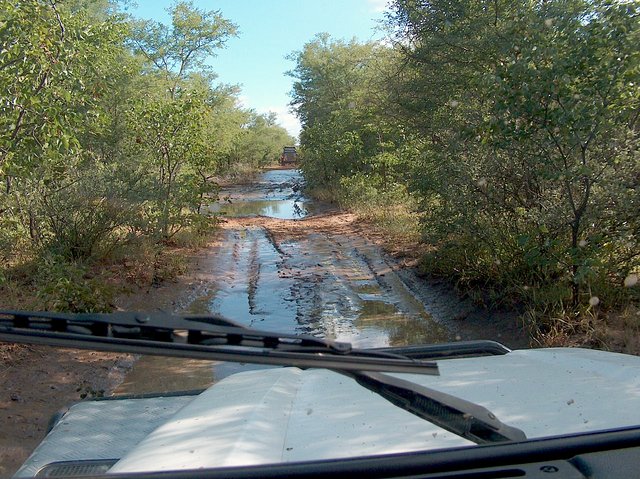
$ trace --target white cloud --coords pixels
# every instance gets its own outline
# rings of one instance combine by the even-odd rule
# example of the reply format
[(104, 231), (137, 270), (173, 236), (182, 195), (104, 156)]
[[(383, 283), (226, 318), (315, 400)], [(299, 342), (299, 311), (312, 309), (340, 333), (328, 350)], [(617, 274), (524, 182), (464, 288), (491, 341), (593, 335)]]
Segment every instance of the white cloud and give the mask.
[(388, 3), (388, 0), (367, 0), (373, 11), (377, 13), (381, 13), (381, 12), (385, 11)]
[(270, 111), (276, 113), (279, 124), (283, 127), (294, 137), (298, 138), (299, 134), (301, 130), (301, 126), (298, 118), (294, 114), (289, 111), (288, 107), (284, 106), (277, 107), (271, 107), (267, 108), (267, 112)]

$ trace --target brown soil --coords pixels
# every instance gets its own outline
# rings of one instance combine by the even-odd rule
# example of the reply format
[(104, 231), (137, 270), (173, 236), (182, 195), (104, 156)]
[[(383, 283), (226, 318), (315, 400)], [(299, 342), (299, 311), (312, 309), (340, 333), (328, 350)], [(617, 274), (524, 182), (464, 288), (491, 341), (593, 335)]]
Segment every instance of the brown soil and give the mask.
[[(387, 237), (353, 214), (333, 211), (326, 207), (314, 216), (294, 221), (262, 217), (244, 218), (229, 218), (221, 222), (221, 227), (206, 247), (196, 251), (183, 251), (188, 258), (187, 273), (171, 282), (166, 282), (157, 287), (148, 286), (134, 287), (131, 293), (119, 299), (116, 306), (123, 310), (158, 310), (170, 312), (183, 311), (192, 306), (196, 299), (206, 297), (215, 282), (222, 279), (224, 265), (216, 264), (217, 258), (214, 252), (222, 247), (232, 232), (255, 228), (263, 229), (276, 249), (282, 249), (286, 242), (302, 240), (310, 235), (320, 235), (333, 238), (347, 238), (355, 244), (367, 243), (379, 246), (387, 253), (385, 263), (396, 272), (422, 302), (443, 305), (450, 318), (443, 321), (452, 331), (465, 331), (469, 338), (478, 337), (509, 338), (511, 347), (527, 347), (528, 339), (514, 319), (516, 314), (487, 313), (459, 301), (448, 285), (427, 285), (415, 275), (414, 268), (424, 247), (407, 239)], [(58, 410), (85, 397), (89, 398), (97, 394), (109, 394), (119, 387), (128, 391), (125, 375), (135, 360), (134, 356), (42, 347), (17, 348), (0, 344), (0, 468), (0, 476), (11, 476), (45, 434), (49, 418)], [(633, 329), (634, 334), (617, 334), (615, 328), (609, 331), (611, 337), (616, 337), (616, 347), (625, 350), (633, 346), (638, 353), (637, 333), (640, 329), (640, 316), (634, 311), (618, 320), (628, 330)]]
[(126, 371), (132, 365), (132, 355), (105, 353), (39, 346), (35, 347), (0, 345), (1, 364), (0, 379), (0, 477), (7, 477), (12, 475), (46, 434), (50, 418), (58, 411), (72, 403), (82, 399), (109, 394), (122, 380)]

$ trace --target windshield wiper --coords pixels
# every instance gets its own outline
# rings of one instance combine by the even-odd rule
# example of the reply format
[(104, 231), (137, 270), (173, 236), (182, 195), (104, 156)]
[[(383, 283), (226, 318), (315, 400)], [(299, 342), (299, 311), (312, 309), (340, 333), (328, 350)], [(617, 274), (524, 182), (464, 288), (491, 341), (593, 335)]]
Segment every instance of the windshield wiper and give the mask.
[(213, 360), (307, 368), (323, 368), (350, 371), (380, 371), (438, 375), (438, 363), (412, 359), (388, 352), (356, 349), (348, 343), (326, 340), (307, 335), (292, 335), (251, 329), (218, 316), (176, 316), (160, 312), (149, 313), (121, 312), (106, 314), (75, 314), (44, 312), (0, 311), (0, 341), (33, 343), (87, 349)]
[(161, 312), (149, 313), (121, 312), (109, 314), (73, 314), (42, 312), (0, 311), (0, 341), (34, 343), (87, 349), (272, 365), (330, 369), (353, 378), (361, 385), (386, 399), (397, 406), (440, 427), (479, 444), (496, 442), (525, 440), (522, 430), (501, 423), (490, 411), (480, 405), (401, 379), (384, 374), (378, 371), (434, 375), (439, 375), (437, 363), (417, 360), (382, 350), (356, 350), (348, 343), (332, 341), (311, 336), (286, 334), (251, 329), (218, 316), (175, 316)]
[(336, 371), (352, 378), (359, 384), (384, 398), (393, 404), (444, 429), (478, 444), (526, 440), (526, 435), (522, 430), (502, 423), (493, 413), (481, 405), (399, 378), (376, 372), (350, 372)]

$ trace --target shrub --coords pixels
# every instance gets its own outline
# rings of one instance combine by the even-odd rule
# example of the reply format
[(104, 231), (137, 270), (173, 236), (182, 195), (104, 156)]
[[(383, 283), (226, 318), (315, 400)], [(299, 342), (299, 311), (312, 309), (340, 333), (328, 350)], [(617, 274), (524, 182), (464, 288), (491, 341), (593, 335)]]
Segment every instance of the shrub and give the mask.
[(50, 256), (42, 260), (42, 266), (38, 269), (37, 276), (34, 280), (38, 292), (38, 296), (46, 310), (75, 313), (100, 312), (104, 313), (113, 311), (113, 300), (115, 291), (99, 278), (92, 277), (87, 267), (79, 263), (66, 261), (63, 257)]

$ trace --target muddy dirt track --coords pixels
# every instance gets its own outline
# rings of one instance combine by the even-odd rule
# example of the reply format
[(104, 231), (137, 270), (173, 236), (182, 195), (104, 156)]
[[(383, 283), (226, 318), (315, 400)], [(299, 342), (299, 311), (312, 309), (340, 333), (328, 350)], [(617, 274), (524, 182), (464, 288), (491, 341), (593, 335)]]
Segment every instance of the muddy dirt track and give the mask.
[(264, 329), (304, 333), (351, 342), (360, 347), (377, 347), (471, 339), (497, 339), (512, 347), (527, 346), (513, 314), (491, 314), (457, 298), (446, 285), (438, 285), (419, 279), (411, 268), (384, 253), (384, 241), (367, 232), (369, 228), (350, 214), (329, 211), (305, 199), (301, 194), (302, 177), (296, 170), (267, 171), (255, 184), (223, 191), (221, 196), (226, 199), (218, 208), (230, 215), (223, 224), (218, 240), (211, 248), (212, 261), (208, 268), (212, 276), (207, 292), (188, 307), (193, 312), (212, 312)]
[[(494, 313), (481, 310), (458, 298), (447, 284), (428, 282), (417, 277), (409, 264), (384, 252), (385, 240), (351, 214), (333, 211), (325, 205), (315, 204), (302, 196), (302, 178), (297, 170), (270, 170), (253, 183), (227, 188), (221, 192), (221, 201), (211, 209), (226, 214), (210, 245), (193, 256), (189, 273), (176, 282), (142, 290), (118, 301), (120, 309), (219, 314), (243, 324), (261, 329), (303, 333), (350, 342), (362, 348), (475, 339), (495, 339), (513, 348), (527, 347), (527, 341), (513, 313)], [(39, 347), (0, 372), (4, 393), (0, 400), (0, 476), (11, 475), (45, 434), (48, 417), (59, 408), (97, 392), (125, 394), (202, 388), (228, 375), (253, 366), (158, 357), (140, 357)]]
[[(302, 177), (297, 170), (269, 170), (254, 182), (225, 189), (220, 194), (221, 201), (211, 209), (224, 215), (220, 229), (209, 247), (196, 257), (187, 287), (178, 285), (151, 292), (153, 297), (142, 298), (145, 305), (153, 304), (159, 309), (196, 313), (213, 313), (257, 329), (308, 334), (348, 342), (360, 347), (377, 347), (476, 339), (495, 339), (513, 348), (526, 347), (528, 343), (513, 313), (490, 313), (456, 297), (449, 285), (430, 283), (417, 277), (412, 268), (384, 252), (384, 240), (370, 232), (370, 228), (353, 214), (333, 211), (325, 205), (315, 204), (302, 195)], [(167, 359), (146, 357), (137, 361), (128, 377), (116, 392), (136, 393), (158, 388), (157, 378), (162, 377), (162, 388), (176, 390), (204, 386), (249, 366), (228, 364), (172, 363), (171, 369), (175, 374), (167, 375)], [(126, 309), (140, 309), (140, 294), (121, 305)]]

